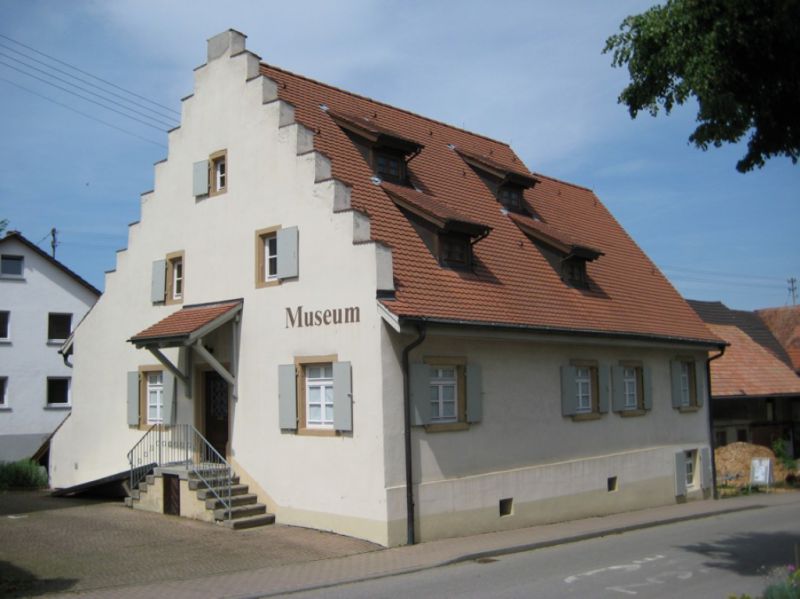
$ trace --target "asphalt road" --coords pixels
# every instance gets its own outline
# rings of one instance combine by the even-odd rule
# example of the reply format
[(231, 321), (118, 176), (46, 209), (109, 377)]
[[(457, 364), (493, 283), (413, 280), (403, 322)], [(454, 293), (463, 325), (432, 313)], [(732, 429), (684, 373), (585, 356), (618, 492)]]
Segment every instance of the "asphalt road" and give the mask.
[(296, 598), (462, 597), (524, 598), (553, 597), (606, 598), (644, 597), (650, 598), (697, 597), (726, 597), (747, 593), (753, 596), (762, 593), (766, 585), (794, 561), (794, 544), (800, 544), (800, 515), (796, 505), (771, 507), (662, 526), (583, 542), (447, 566), (419, 572), (338, 586), (291, 595)]

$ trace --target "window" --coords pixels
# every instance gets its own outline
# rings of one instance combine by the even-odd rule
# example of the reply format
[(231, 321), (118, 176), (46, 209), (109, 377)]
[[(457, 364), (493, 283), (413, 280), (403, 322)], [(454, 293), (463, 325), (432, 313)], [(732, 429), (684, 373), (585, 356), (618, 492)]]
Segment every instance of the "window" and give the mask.
[(612, 394), (613, 410), (623, 416), (643, 415), (645, 411), (652, 409), (652, 393), (651, 374), (649, 368), (644, 368), (641, 362), (637, 361), (626, 360), (620, 362), (620, 366), (615, 366), (611, 368), (612, 380)]
[(460, 234), (447, 233), (439, 235), (439, 260), (441, 265), (456, 268), (469, 268), (471, 264), (471, 245), (468, 237)]
[(296, 431), (301, 434), (326, 436), (352, 430), (352, 379), (350, 362), (338, 362), (335, 355), (319, 356), (297, 357), (294, 364), (280, 365), (278, 371), (279, 424), (281, 429)]
[(431, 409), (431, 422), (438, 423), (457, 422), (459, 413), (457, 401), (458, 396), (457, 367), (453, 366), (440, 367), (432, 366), (431, 371), (430, 391)]
[(638, 407), (639, 389), (640, 389), (639, 378), (637, 370), (635, 367), (625, 367), (623, 371), (624, 395), (624, 404), (626, 409), (633, 409)]
[(694, 450), (684, 452), (685, 474), (686, 479), (685, 480), (687, 488), (694, 486), (695, 482), (695, 465), (697, 452)]
[(4, 377), (0, 377), (0, 408), (8, 408), (7, 388), (8, 386), (8, 378), (3, 376)]
[(10, 311), (0, 311), (0, 341), (8, 340), (10, 337)]
[(519, 211), (522, 207), (522, 189), (519, 187), (508, 185), (503, 185), (499, 187), (498, 194), (498, 198), (503, 206), (512, 210)]
[(561, 367), (562, 415), (571, 417), (575, 420), (590, 420), (598, 418), (608, 411), (609, 395), (609, 370), (607, 366), (600, 367), (595, 360), (571, 360), (570, 365)]
[(282, 280), (298, 276), (298, 228), (276, 226), (257, 230), (255, 234), (255, 283), (257, 288), (278, 285)]
[(209, 195), (215, 195), (223, 193), (227, 190), (227, 161), (226, 163), (227, 154), (226, 150), (222, 150), (211, 155), (209, 159), (209, 164), (210, 174), (209, 178), (210, 182)]
[(722, 447), (727, 445), (727, 432), (724, 430), (715, 431), (715, 447)]
[(705, 368), (698, 368), (694, 360), (690, 358), (679, 358), (671, 362), (672, 394), (672, 404), (674, 408), (687, 412), (695, 411), (702, 406), (705, 393)]
[(581, 288), (588, 288), (586, 269), (586, 260), (574, 257), (568, 257), (561, 260), (561, 272), (562, 280), (572, 287)]
[(70, 403), (70, 398), (69, 394), (70, 386), (70, 378), (66, 377), (51, 377), (47, 379), (47, 407), (68, 407)]
[(179, 251), (168, 254), (166, 258), (166, 266), (165, 281), (166, 291), (165, 304), (179, 304), (183, 302), (185, 287), (185, 272), (184, 251)]
[(376, 175), (380, 178), (386, 180), (400, 183), (404, 182), (406, 178), (405, 171), (405, 162), (401, 156), (379, 151), (374, 151), (374, 166)]
[(64, 313), (49, 313), (48, 318), (48, 341), (52, 341), (61, 342), (68, 338), (71, 332), (71, 324), (72, 314)]
[(426, 356), (423, 362), (410, 364), (409, 376), (410, 396), (412, 407), (412, 424), (425, 426), (427, 432), (467, 430), (470, 424), (479, 422), (482, 418), (482, 382), (479, 364), (469, 363), (464, 356)]
[(24, 273), (24, 260), (23, 256), (9, 255), (2, 255), (0, 258), (0, 276), (11, 278), (22, 278)]
[(163, 371), (152, 371), (146, 373), (146, 392), (147, 412), (147, 424), (159, 424), (163, 422), (163, 410), (164, 404), (163, 400), (164, 394), (163, 375)]

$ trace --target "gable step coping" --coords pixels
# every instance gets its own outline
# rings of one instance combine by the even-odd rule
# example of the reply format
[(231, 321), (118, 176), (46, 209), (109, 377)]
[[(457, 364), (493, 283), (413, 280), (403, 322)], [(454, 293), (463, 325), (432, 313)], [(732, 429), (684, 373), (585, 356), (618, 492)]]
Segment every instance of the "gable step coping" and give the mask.
[[(258, 499), (256, 494), (249, 493), (237, 495), (232, 494), (230, 499), (233, 506), (240, 506), (258, 503)], [(223, 507), (223, 502), (212, 495), (212, 496), (205, 498), (205, 505), (206, 509), (213, 510), (219, 509)]]
[[(230, 511), (231, 519), (235, 519), (250, 516), (266, 514), (266, 505), (259, 503), (254, 504), (239, 506), (234, 506)], [(228, 510), (224, 508), (221, 508), (213, 510), (214, 518), (217, 520), (227, 520)]]
[(275, 515), (270, 513), (265, 513), (265, 514), (239, 518), (229, 520), (225, 520), (221, 523), (226, 527), (234, 530), (238, 530), (273, 524), (275, 521)]
[[(235, 484), (231, 486), (231, 495), (236, 496), (246, 494), (249, 492), (249, 486), (242, 484)], [(215, 497), (214, 496), (211, 490), (203, 485), (202, 488), (196, 488), (197, 497), (202, 500)], [(213, 487), (219, 494), (219, 490), (223, 487)]]

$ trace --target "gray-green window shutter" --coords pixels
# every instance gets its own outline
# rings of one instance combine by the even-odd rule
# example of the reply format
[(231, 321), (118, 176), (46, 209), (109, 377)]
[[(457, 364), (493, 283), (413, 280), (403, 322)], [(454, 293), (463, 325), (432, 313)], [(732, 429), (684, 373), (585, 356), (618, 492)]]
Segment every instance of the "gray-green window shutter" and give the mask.
[(151, 302), (162, 302), (165, 300), (166, 288), (166, 260), (163, 259), (157, 260), (152, 263), (151, 296)]
[(621, 366), (613, 366), (611, 369), (612, 391), (612, 410), (619, 413), (625, 409), (624, 378), (624, 368)]
[(609, 409), (610, 381), (610, 377), (609, 368), (601, 366), (602, 367), (598, 367), (598, 385), (599, 389), (598, 408), (599, 413), (607, 413)]
[(140, 396), (139, 373), (135, 371), (131, 371), (127, 373), (127, 422), (129, 426), (138, 426), (140, 421)]
[(705, 447), (700, 450), (700, 457), (702, 472), (701, 489), (708, 489), (713, 487), (713, 477), (711, 459), (711, 453), (709, 447)]
[(576, 380), (577, 368), (573, 366), (561, 366), (561, 373), (562, 415), (567, 416), (573, 415), (577, 413), (577, 385)]
[(163, 424), (167, 426), (171, 426), (175, 424), (176, 417), (175, 396), (175, 376), (167, 372), (163, 372)]
[(694, 363), (696, 376), (696, 394), (697, 406), (703, 406), (705, 400), (707, 396), (707, 381), (705, 363), (701, 361)]
[(645, 410), (651, 410), (653, 401), (652, 370), (648, 367), (643, 367), (642, 372), (642, 379), (643, 387), (642, 391), (643, 395), (643, 406)]
[(287, 228), (279, 229), (276, 234), (277, 248), (277, 278), (282, 279), (297, 277), (299, 272), (298, 261), (298, 227), (289, 227)]
[(333, 372), (334, 414), (334, 429), (338, 431), (352, 431), (352, 391), (351, 368), (350, 362), (336, 362), (332, 364)]
[(684, 451), (680, 451), (675, 453), (675, 496), (686, 496), (686, 465), (685, 461), (686, 459)]
[(480, 365), (471, 363), (466, 365), (465, 369), (466, 383), (466, 418), (467, 422), (472, 423), (480, 422), (482, 419), (482, 381)]
[(209, 165), (207, 160), (196, 162), (193, 165), (193, 194), (195, 197), (207, 195), (209, 191)]
[(673, 408), (681, 408), (681, 362), (677, 360), (673, 360), (670, 362), (671, 374), (671, 382), (672, 404)]
[(431, 423), (430, 376), (430, 366), (423, 363), (411, 363), (409, 366), (409, 388), (411, 408), (411, 425), (423, 425)]
[(279, 424), (281, 429), (288, 430), (297, 430), (297, 404), (296, 381), (296, 372), (294, 364), (278, 365), (278, 374)]

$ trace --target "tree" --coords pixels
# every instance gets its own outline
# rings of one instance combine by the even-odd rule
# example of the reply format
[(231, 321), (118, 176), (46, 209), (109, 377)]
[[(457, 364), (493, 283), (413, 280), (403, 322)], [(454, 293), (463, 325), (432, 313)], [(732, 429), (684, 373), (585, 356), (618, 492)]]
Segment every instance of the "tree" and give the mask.
[(658, 5), (638, 15), (628, 16), (621, 24), (620, 33), (607, 38), (604, 53), (613, 52), (612, 67), (628, 67), (631, 81), (619, 95), (619, 102), (626, 105), (632, 118), (645, 109), (654, 117), (662, 106), (667, 115), (675, 105), (682, 105), (692, 96), (698, 101), (697, 126), (688, 140), (702, 150), (740, 141), (748, 133), (747, 154), (735, 165), (738, 171), (747, 172), (775, 156), (788, 156), (796, 165), (800, 152), (800, 0), (667, 0), (666, 5)]
[(0, 219), (0, 236), (1, 238), (3, 234), (8, 225), (9, 220), (5, 219)]

